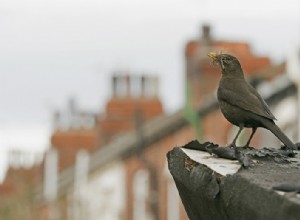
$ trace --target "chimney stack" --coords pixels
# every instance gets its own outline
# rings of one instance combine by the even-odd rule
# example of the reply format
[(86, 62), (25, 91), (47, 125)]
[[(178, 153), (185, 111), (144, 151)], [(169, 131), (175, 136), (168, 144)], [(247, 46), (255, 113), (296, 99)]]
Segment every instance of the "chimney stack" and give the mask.
[(99, 119), (99, 124), (98, 124), (101, 137), (100, 138), (102, 144), (106, 143), (117, 134), (123, 132), (128, 131), (134, 128), (134, 123), (137, 111), (138, 110), (142, 112), (144, 120), (148, 120), (157, 116), (163, 113), (163, 108), (161, 103), (157, 96), (158, 84), (158, 80), (157, 76), (152, 76), (145, 74), (137, 75), (139, 74), (132, 74), (128, 75), (128, 72), (118, 72), (113, 80), (115, 95), (108, 102), (106, 106), (106, 111), (103, 117)]

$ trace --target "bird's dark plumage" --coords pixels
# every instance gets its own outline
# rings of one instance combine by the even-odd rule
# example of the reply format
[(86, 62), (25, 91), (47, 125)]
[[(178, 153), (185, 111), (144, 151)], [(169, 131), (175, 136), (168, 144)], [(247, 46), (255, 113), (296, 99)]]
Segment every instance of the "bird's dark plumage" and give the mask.
[(220, 109), (227, 120), (240, 128), (238, 133), (234, 139), (231, 145), (234, 146), (237, 138), (244, 127), (252, 128), (252, 133), (246, 145), (248, 146), (257, 128), (262, 127), (268, 129), (290, 149), (296, 149), (296, 147), (284, 133), (279, 128), (274, 122), (276, 119), (263, 99), (255, 89), (249, 84), (245, 80), (242, 68), (237, 58), (228, 54), (222, 54), (210, 53), (208, 56), (214, 60), (212, 61), (221, 67), (222, 76), (219, 85), (217, 93)]

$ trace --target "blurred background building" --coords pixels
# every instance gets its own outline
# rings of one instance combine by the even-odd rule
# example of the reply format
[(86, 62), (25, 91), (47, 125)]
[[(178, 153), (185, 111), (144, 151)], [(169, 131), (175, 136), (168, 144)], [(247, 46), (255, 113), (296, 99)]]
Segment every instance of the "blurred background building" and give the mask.
[[(75, 99), (69, 99), (67, 110), (55, 112), (53, 116), (53, 129), (51, 137), (51, 146), (44, 155), (27, 155), (21, 152), (10, 153), (9, 167), (4, 181), (0, 186), (0, 219), (19, 219), (56, 220), (60, 219), (73, 220), (115, 220), (183, 220), (188, 219), (181, 203), (174, 183), (168, 171), (165, 154), (174, 147), (183, 145), (197, 137), (202, 141), (211, 141), (225, 146), (235, 133), (234, 127), (224, 119), (217, 107), (216, 96), (216, 87), (220, 77), (218, 68), (212, 66), (206, 54), (211, 51), (225, 51), (238, 57), (249, 80), (268, 101), (272, 110), (278, 119), (278, 125), (295, 141), (297, 137), (297, 91), (295, 85), (289, 80), (285, 61), (278, 65), (273, 65), (268, 57), (256, 56), (248, 42), (224, 40), (218, 36), (213, 36), (210, 25), (204, 25), (198, 37), (186, 43), (184, 52), (185, 62), (184, 80), (185, 88), (185, 104), (178, 112), (167, 114), (158, 95), (159, 85), (158, 77), (152, 74), (141, 74), (137, 75), (127, 71), (118, 71), (112, 74), (111, 81), (112, 95), (106, 104), (104, 112), (89, 112), (82, 109)], [(260, 129), (252, 143), (253, 147), (271, 147), (280, 146), (278, 140), (267, 132)], [(244, 144), (243, 134), (238, 143)]]

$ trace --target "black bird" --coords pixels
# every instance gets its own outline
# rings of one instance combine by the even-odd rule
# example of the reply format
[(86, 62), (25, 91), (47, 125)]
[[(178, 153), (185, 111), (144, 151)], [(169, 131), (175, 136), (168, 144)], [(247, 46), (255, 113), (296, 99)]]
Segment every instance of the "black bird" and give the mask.
[(208, 56), (212, 59), (214, 64), (218, 64), (221, 68), (222, 76), (219, 85), (217, 93), (220, 109), (227, 120), (233, 124), (239, 127), (239, 130), (233, 141), (230, 145), (236, 148), (236, 141), (241, 132), (244, 127), (252, 128), (252, 132), (245, 146), (249, 146), (250, 142), (258, 127), (261, 127), (269, 130), (285, 145), (290, 149), (296, 149), (296, 146), (292, 142), (280, 129), (274, 122), (276, 119), (263, 99), (255, 89), (245, 80), (242, 68), (237, 58), (228, 54), (223, 54), (209, 53)]

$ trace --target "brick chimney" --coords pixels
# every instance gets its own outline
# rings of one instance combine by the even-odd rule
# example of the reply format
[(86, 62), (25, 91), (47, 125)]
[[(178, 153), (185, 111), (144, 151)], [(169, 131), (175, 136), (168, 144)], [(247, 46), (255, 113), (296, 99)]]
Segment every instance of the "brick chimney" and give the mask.
[(61, 112), (57, 111), (54, 112), (53, 128), (53, 132), (51, 136), (51, 146), (58, 150), (58, 156), (59, 170), (62, 170), (74, 163), (78, 151), (82, 149), (92, 152), (96, 150), (98, 146), (99, 141), (98, 132), (96, 124), (96, 116), (94, 113), (82, 111), (78, 106), (75, 99), (73, 98), (68, 101), (67, 109)]
[(112, 97), (107, 103), (104, 115), (99, 119), (100, 139), (102, 144), (106, 143), (115, 135), (134, 129), (135, 125), (135, 120), (137, 112), (141, 112), (143, 120), (146, 121), (163, 113), (163, 108), (161, 103), (158, 98), (158, 78), (153, 76), (145, 75), (132, 75), (119, 73), (112, 76)]

